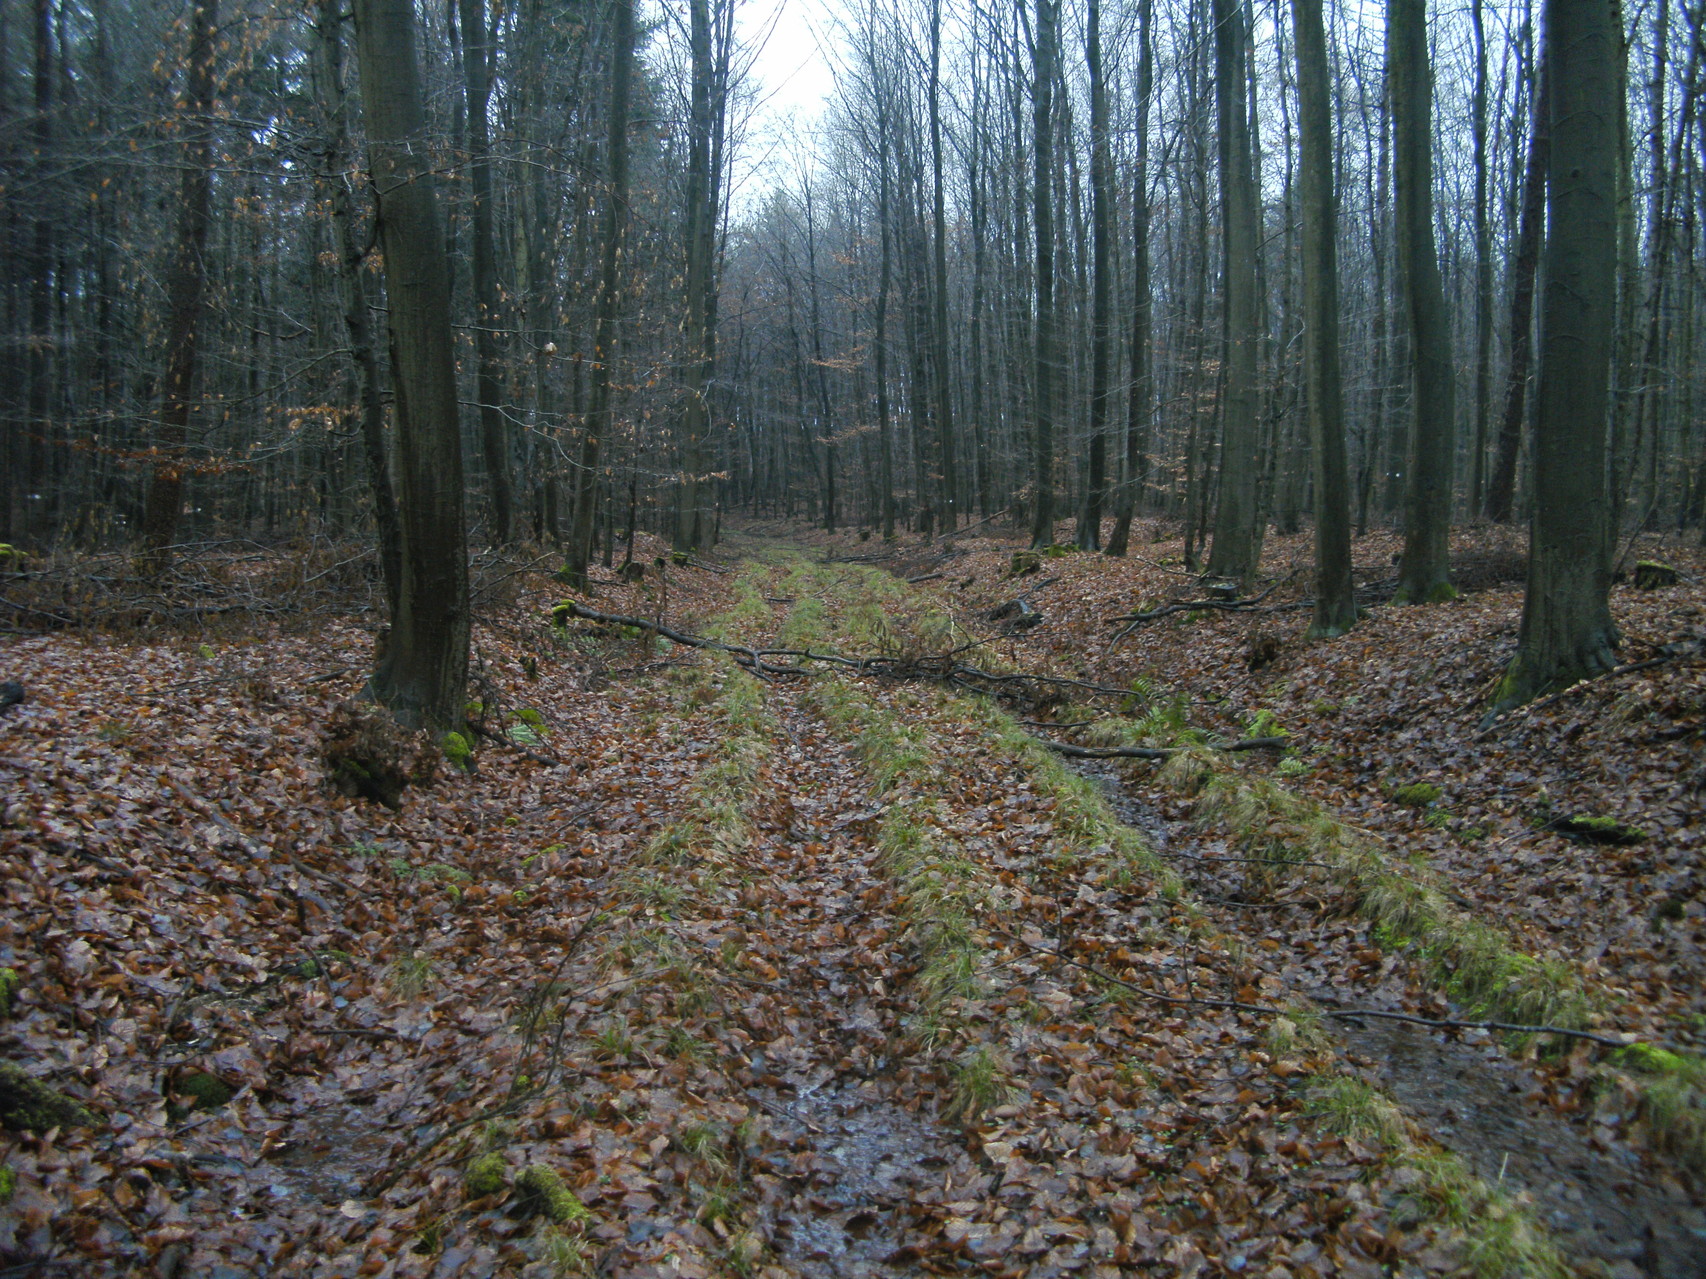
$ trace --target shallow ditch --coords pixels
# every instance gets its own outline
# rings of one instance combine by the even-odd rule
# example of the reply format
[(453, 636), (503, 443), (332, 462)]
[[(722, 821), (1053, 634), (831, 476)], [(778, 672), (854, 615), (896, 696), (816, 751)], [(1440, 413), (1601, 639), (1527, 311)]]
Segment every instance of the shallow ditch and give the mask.
[[(1329, 1019), (1344, 1058), (1380, 1085), (1430, 1139), (1461, 1157), (1482, 1180), (1531, 1195), (1543, 1221), (1570, 1257), (1598, 1259), (1615, 1275), (1673, 1279), (1706, 1279), (1706, 1211), (1699, 1196), (1627, 1147), (1600, 1142), (1546, 1104), (1532, 1074), (1481, 1033), (1476, 1043), (1458, 1032), (1374, 1019), (1355, 1021)], [(1202, 842), (1189, 824), (1171, 821), (1132, 793), (1112, 766), (1087, 764), (1078, 771), (1098, 784), (1122, 821), (1143, 831), (1162, 857), (1171, 857), (1200, 898), (1225, 931), (1236, 936), (1248, 930), (1245, 912), (1218, 907), (1208, 898), (1228, 898), (1242, 889), (1236, 866), (1187, 860), (1179, 854), (1194, 853)], [(1403, 964), (1375, 983), (1296, 993), (1332, 1010), (1354, 989), (1355, 1006), (1402, 1012)]]

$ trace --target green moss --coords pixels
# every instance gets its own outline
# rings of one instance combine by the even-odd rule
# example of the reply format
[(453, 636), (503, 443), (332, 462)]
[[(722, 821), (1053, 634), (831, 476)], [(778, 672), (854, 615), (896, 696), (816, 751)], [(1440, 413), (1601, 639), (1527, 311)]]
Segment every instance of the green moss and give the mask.
[(235, 1094), (236, 1090), (215, 1075), (202, 1071), (190, 1071), (180, 1077), (175, 1086), (175, 1093), (191, 1098), (194, 1109), (217, 1109), (227, 1104)]
[(1642, 828), (1621, 822), (1614, 818), (1603, 816), (1571, 816), (1556, 822), (1554, 827), (1559, 833), (1588, 842), (1615, 845), (1631, 845), (1645, 841), (1649, 834)]
[(489, 1151), (476, 1158), (467, 1168), (464, 1175), (464, 1188), (469, 1198), (479, 1198), (499, 1193), (504, 1188), (506, 1167), (504, 1157), (500, 1151)]
[(441, 748), (447, 760), (456, 767), (466, 771), (472, 757), (472, 747), (467, 738), (461, 733), (453, 731), (445, 733), (441, 741)]
[(9, 1018), (13, 1012), (15, 996), (20, 984), (20, 979), (16, 971), (10, 967), (0, 968), (0, 1019)]
[(1438, 800), (1442, 793), (1441, 788), (1436, 784), (1420, 782), (1401, 785), (1394, 788), (1391, 793), (1393, 801), (1402, 805), (1419, 808), (1425, 808)]
[(1040, 572), (1042, 559), (1036, 551), (1020, 551), (1012, 554), (1008, 571), (1008, 577), (1015, 577), (1034, 574)]
[(0, 1203), (8, 1202), (16, 1191), (16, 1172), (9, 1167), (0, 1166)]
[(0, 1062), (0, 1127), (16, 1130), (43, 1131), (50, 1128), (94, 1124), (95, 1118), (88, 1109), (9, 1062)]
[(516, 1177), (515, 1186), (517, 1197), (522, 1206), (558, 1224), (590, 1220), (591, 1214), (555, 1170), (543, 1165), (529, 1165)]
[(1677, 1073), (1706, 1080), (1706, 1065), (1698, 1060), (1693, 1061), (1679, 1054), (1646, 1043), (1635, 1043), (1619, 1051), (1614, 1058), (1616, 1064), (1637, 1069), (1649, 1074), (1666, 1073)]
[(1446, 581), (1440, 581), (1431, 586), (1419, 596), (1413, 595), (1406, 589), (1401, 589), (1394, 595), (1393, 602), (1398, 605), (1415, 604), (1433, 604), (1453, 601), (1460, 597), (1456, 588)]

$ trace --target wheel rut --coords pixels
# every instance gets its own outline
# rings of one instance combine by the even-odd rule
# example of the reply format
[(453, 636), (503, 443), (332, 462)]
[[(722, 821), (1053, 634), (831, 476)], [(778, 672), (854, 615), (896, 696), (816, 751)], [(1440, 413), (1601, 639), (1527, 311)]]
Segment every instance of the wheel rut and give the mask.
[[(1594, 1259), (1614, 1274), (1670, 1279), (1706, 1277), (1706, 1209), (1679, 1179), (1665, 1176), (1629, 1148), (1594, 1135), (1591, 1115), (1562, 1113), (1553, 1077), (1511, 1057), (1486, 1031), (1453, 1031), (1379, 1019), (1332, 1019), (1329, 1023), (1343, 1070), (1370, 1080), (1395, 1101), (1427, 1138), (1462, 1158), (1482, 1181), (1530, 1197), (1549, 1232), (1576, 1257)], [(1095, 779), (1125, 821), (1144, 830), (1163, 854), (1173, 857), (1217, 927), (1259, 945), (1282, 935), (1312, 938), (1305, 952), (1279, 945), (1267, 951), (1268, 965), (1324, 1011), (1361, 1008), (1449, 1019), (1451, 1011), (1437, 1000), (1418, 1006), (1418, 973), (1411, 963), (1387, 957), (1371, 968), (1367, 927), (1347, 915), (1323, 920), (1320, 903), (1272, 900), (1266, 888), (1252, 893), (1246, 864), (1229, 857), (1227, 847), (1144, 800), (1111, 765), (1083, 764), (1078, 771)], [(1366, 957), (1350, 964), (1332, 964), (1334, 954)], [(1301, 965), (1296, 973), (1284, 974), (1287, 962)], [(1330, 884), (1313, 891), (1332, 895)]]

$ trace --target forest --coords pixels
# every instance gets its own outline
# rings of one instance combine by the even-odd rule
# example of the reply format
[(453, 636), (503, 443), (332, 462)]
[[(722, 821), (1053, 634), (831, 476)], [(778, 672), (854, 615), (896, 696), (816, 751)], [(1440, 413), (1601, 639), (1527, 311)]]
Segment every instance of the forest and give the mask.
[(771, 31), (733, 0), (0, 0), (0, 351), (0, 1276), (927, 1276), (1706, 1276), (1706, 288), (1706, 39), (1698, 0), (1325, 4), (1320, 0), (903, 0), (826, 8), (822, 115), (779, 117)]

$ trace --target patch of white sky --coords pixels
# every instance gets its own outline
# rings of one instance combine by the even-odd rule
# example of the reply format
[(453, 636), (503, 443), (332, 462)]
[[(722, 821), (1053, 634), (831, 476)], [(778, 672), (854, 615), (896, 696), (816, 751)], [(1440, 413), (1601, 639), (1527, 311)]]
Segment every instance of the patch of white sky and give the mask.
[[(746, 68), (746, 93), (736, 112), (737, 147), (732, 173), (731, 202), (737, 217), (761, 205), (778, 186), (790, 186), (815, 167), (815, 136), (835, 91), (836, 65), (845, 30), (841, 15), (846, 0), (735, 0), (736, 63)], [(1383, 40), (1386, 0), (1340, 0), (1334, 5), (1338, 38), (1377, 52)], [(1469, 0), (1434, 0), (1429, 9), (1438, 60), (1464, 56)], [(1290, 43), (1289, 8), (1275, 0), (1255, 0), (1252, 7), (1258, 61), (1271, 57)], [(1519, 22), (1524, 0), (1487, 0), (1489, 27)], [(1117, 42), (1136, 7), (1117, 4), (1113, 3), (1109, 35)], [(965, 0), (944, 0), (943, 9), (951, 26)], [(1066, 0), (1068, 28), (1075, 30), (1082, 5)], [(1437, 43), (1442, 37), (1457, 47), (1449, 53)], [(1282, 32), (1275, 32), (1276, 17), (1287, 24)], [(1274, 106), (1264, 100), (1264, 115)]]
[(734, 173), (733, 207), (738, 211), (762, 203), (772, 189), (812, 165), (812, 142), (835, 88), (835, 50), (841, 39), (835, 0), (736, 0), (735, 29), (737, 60), (748, 65), (748, 106), (743, 132), (743, 154)]

